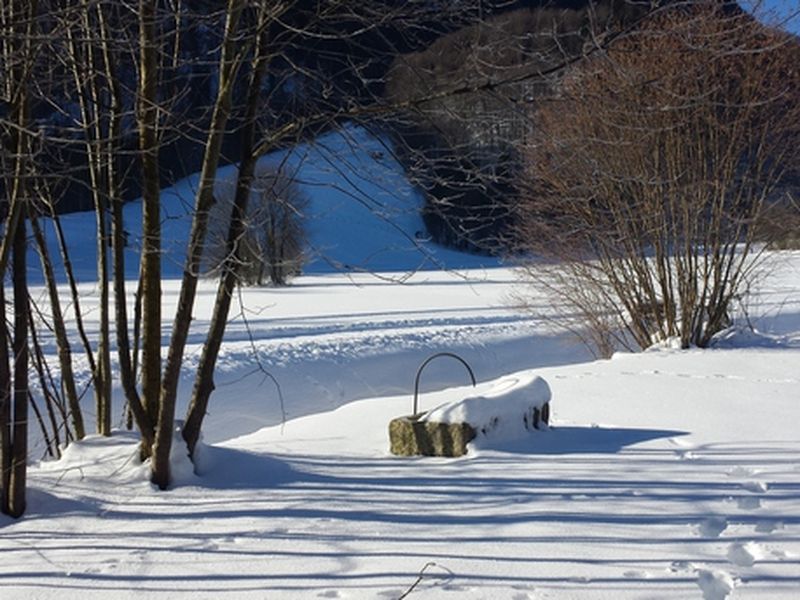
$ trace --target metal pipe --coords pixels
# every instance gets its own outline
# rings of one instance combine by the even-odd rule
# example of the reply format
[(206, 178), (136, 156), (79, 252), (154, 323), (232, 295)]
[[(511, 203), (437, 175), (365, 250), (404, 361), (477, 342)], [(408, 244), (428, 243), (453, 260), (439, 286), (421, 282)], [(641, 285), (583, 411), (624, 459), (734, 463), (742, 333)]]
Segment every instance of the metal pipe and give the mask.
[(465, 366), (470, 376), (474, 388), (476, 385), (476, 380), (473, 372), (468, 363), (464, 359), (452, 352), (440, 352), (429, 357), (421, 364), (417, 371), (415, 381), (413, 403), (413, 415), (417, 415), (419, 388), (420, 380), (423, 369), (433, 360), (440, 357), (450, 357), (455, 359)]

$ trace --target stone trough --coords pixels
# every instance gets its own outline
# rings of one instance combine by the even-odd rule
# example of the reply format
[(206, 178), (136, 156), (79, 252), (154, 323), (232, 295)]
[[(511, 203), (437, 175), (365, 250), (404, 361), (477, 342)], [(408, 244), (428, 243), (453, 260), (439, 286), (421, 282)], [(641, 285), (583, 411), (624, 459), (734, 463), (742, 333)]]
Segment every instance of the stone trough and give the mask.
[(390, 449), (392, 454), (400, 456), (413, 456), (417, 455), (432, 456), (455, 457), (462, 456), (467, 453), (467, 444), (477, 436), (473, 427), (467, 423), (445, 423), (422, 420), (427, 413), (420, 413), (393, 419), (389, 425)]
[(393, 419), (389, 425), (390, 450), (392, 454), (400, 456), (429, 456), (458, 457), (467, 454), (469, 443), (481, 438), (489, 440), (505, 441), (527, 436), (536, 431), (549, 428), (551, 391), (546, 382), (538, 376), (520, 374), (505, 377), (481, 386), (487, 391), (480, 395), (447, 402), (430, 411)]

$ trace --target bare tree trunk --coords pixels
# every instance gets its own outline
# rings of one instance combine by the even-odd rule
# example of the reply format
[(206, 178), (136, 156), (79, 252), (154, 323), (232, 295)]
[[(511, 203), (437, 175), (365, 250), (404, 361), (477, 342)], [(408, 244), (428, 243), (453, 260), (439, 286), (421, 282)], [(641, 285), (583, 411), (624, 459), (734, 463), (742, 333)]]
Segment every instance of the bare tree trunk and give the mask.
[(52, 220), (55, 229), (65, 273), (70, 289), (71, 302), (73, 309), (73, 314), (76, 321), (76, 325), (91, 373), (96, 372), (96, 364), (95, 357), (88, 338), (83, 321), (80, 298), (68, 248), (61, 224), (60, 219), (56, 213), (54, 208), (51, 203), (49, 206)]
[(96, 41), (88, 1), (82, 0), (78, 16), (80, 17), (77, 35), (68, 26), (67, 33), (71, 57), (71, 66), (81, 114), (85, 148), (88, 164), (92, 195), (96, 217), (97, 276), (100, 298), (99, 305), (100, 317), (96, 364), (93, 377), (96, 411), (96, 430), (102, 435), (110, 435), (111, 425), (111, 388), (110, 355), (108, 225), (107, 219), (109, 190), (109, 182), (104, 169), (104, 148), (107, 137), (104, 127), (104, 118), (101, 106), (101, 86), (95, 46)]
[(213, 375), (230, 308), (232, 294), (237, 278), (236, 268), (240, 262), (240, 242), (245, 231), (244, 219), (252, 186), (257, 157), (254, 153), (257, 130), (257, 114), (263, 78), (268, 62), (265, 56), (266, 34), (260, 34), (254, 55), (247, 99), (245, 120), (242, 132), (241, 157), (237, 178), (235, 196), (227, 238), (226, 254), (222, 264), (219, 284), (209, 329), (201, 356), (182, 434), (192, 457), (200, 435), (210, 396), (214, 389)]
[(154, 441), (154, 426), (159, 416), (159, 395), (161, 379), (161, 278), (160, 199), (158, 158), (159, 152), (158, 143), (158, 42), (156, 32), (156, 20), (157, 0), (139, 0), (139, 33), (140, 41), (138, 106), (139, 146), (142, 164), (143, 242), (141, 263), (142, 339), (142, 398), (147, 422), (140, 423), (143, 456), (150, 456)]
[[(3, 490), (1, 511), (14, 517), (22, 516), (26, 507), (27, 448), (28, 402), (28, 314), (29, 308), (26, 265), (26, 241), (25, 220), (28, 198), (31, 144), (28, 131), (30, 113), (28, 89), (33, 62), (33, 36), (37, 11), (37, 0), (26, 2), (13, 2), (2, 10), (2, 49), (7, 69), (5, 97), (12, 99), (10, 120), (15, 126), (10, 137), (8, 148), (13, 158), (13, 170), (9, 190), (10, 215), (6, 225), (0, 257), (0, 282), (5, 272), (5, 260), (11, 247), (14, 321), (12, 348), (14, 362), (12, 375), (13, 389), (3, 390), (6, 407), (1, 410), (7, 423), (3, 430), (4, 439), (0, 447), (3, 452)], [(0, 337), (7, 338), (5, 330)], [(4, 342), (3, 355), (7, 352)], [(2, 370), (7, 370), (7, 361)], [(0, 316), (5, 319), (5, 311)]]
[(59, 364), (61, 372), (61, 384), (69, 406), (69, 412), (76, 439), (83, 439), (86, 434), (72, 367), (72, 360), (71, 347), (67, 334), (52, 265), (47, 248), (43, 233), (35, 216), (31, 216), (31, 223), (45, 278), (45, 283), (49, 296), (52, 314), (53, 330), (55, 335)]
[(0, 328), (0, 512), (9, 513), (9, 495), (11, 487), (11, 460), (13, 441), (11, 426), (11, 376), (9, 348), (9, 339), (5, 315), (6, 315), (5, 288), (4, 281), (0, 280)]
[(29, 308), (26, 263), (26, 244), (24, 220), (21, 220), (14, 234), (12, 265), (12, 275), (14, 294), (14, 336), (13, 340), (14, 370), (13, 376), (14, 386), (12, 398), (13, 402), (12, 448), (10, 468), (8, 514), (14, 517), (20, 517), (26, 509), (28, 410), (29, 391), (28, 384), (28, 314)]
[(139, 395), (136, 389), (135, 372), (132, 363), (128, 327), (124, 253), (126, 242), (126, 235), (123, 219), (123, 202), (120, 190), (120, 179), (117, 168), (117, 154), (121, 150), (123, 106), (121, 90), (111, 46), (111, 33), (103, 5), (98, 3), (95, 7), (99, 33), (99, 41), (103, 67), (102, 69), (108, 101), (108, 127), (102, 146), (102, 167), (108, 189), (108, 202), (111, 207), (111, 237), (117, 350), (121, 383), (131, 414), (137, 414), (141, 429), (143, 423), (144, 409)]
[(167, 360), (164, 371), (160, 399), (160, 407), (153, 454), (152, 471), (152, 481), (163, 490), (170, 484), (169, 462), (174, 424), (175, 405), (183, 355), (191, 321), (204, 242), (207, 229), (208, 213), (214, 201), (214, 186), (222, 143), (230, 110), (232, 94), (236, 76), (242, 58), (239, 52), (239, 42), (235, 34), (244, 4), (243, 0), (228, 0), (224, 38), (220, 61), (218, 91), (207, 139), (187, 253), (177, 310), (174, 322)]

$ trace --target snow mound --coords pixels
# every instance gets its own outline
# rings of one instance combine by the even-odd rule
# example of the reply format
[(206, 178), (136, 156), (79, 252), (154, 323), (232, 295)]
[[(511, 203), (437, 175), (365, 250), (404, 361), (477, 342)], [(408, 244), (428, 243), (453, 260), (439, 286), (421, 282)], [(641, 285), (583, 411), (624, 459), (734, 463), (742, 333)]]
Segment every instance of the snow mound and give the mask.
[(785, 336), (764, 333), (756, 329), (742, 326), (733, 326), (720, 332), (714, 336), (711, 342), (712, 346), (716, 348), (778, 348), (789, 344)]
[[(307, 238), (305, 273), (323, 274), (337, 272), (410, 272), (449, 269), (457, 270), (499, 266), (500, 259), (467, 254), (439, 246), (430, 240), (422, 218), (424, 198), (410, 182), (388, 143), (360, 127), (346, 126), (311, 141), (263, 156), (258, 167), (279, 170), (296, 182), (309, 203), (301, 214)], [(200, 174), (193, 174), (160, 191), (162, 251), (162, 278), (181, 279)], [(87, 231), (94, 231), (95, 215), (90, 211), (61, 215), (60, 222), (70, 249), (72, 267), (79, 281), (96, 281), (96, 243), (86, 243)], [(142, 200), (125, 203), (123, 210), (125, 230), (128, 236), (125, 260), (126, 279), (135, 280), (138, 276), (142, 237)], [(50, 219), (44, 218), (41, 222), (57, 276), (62, 278), (63, 268), (54, 226)], [(220, 198), (228, 197), (237, 175), (237, 165), (228, 165), (217, 170), (216, 193)], [(29, 253), (32, 281), (42, 280), (38, 257), (32, 244)]]
[(727, 557), (730, 562), (741, 567), (751, 567), (756, 562), (764, 558), (764, 553), (761, 547), (757, 544), (753, 542), (737, 543), (730, 544), (727, 553)]
[(195, 467), (190, 457), (187, 446), (183, 438), (182, 431), (185, 423), (181, 420), (176, 420), (174, 426), (172, 444), (170, 448), (170, 483), (171, 487), (195, 484), (197, 481), (197, 476), (195, 472)]
[(532, 429), (546, 429), (547, 423), (539, 416), (551, 399), (551, 390), (546, 381), (538, 376), (530, 374), (516, 374), (500, 378), (492, 383), (484, 394), (446, 403), (437, 407), (424, 416), (421, 421), (448, 423), (467, 423), (473, 427), (478, 435), (498, 441), (518, 439), (529, 434)]
[(719, 537), (728, 527), (728, 522), (725, 517), (715, 516), (704, 520), (698, 526), (698, 533), (704, 537), (712, 537), (710, 538)]
[(729, 573), (719, 570), (710, 570), (702, 569), (698, 571), (698, 584), (702, 591), (704, 600), (725, 600), (735, 588), (737, 582)]
[(131, 432), (115, 430), (112, 436), (106, 436), (91, 434), (80, 440), (72, 441), (63, 451), (59, 460), (43, 461), (39, 467), (43, 472), (60, 473), (62, 478), (73, 478), (95, 480), (113, 479), (117, 484), (124, 482), (147, 482), (148, 468), (139, 460), (138, 449), (138, 437)]

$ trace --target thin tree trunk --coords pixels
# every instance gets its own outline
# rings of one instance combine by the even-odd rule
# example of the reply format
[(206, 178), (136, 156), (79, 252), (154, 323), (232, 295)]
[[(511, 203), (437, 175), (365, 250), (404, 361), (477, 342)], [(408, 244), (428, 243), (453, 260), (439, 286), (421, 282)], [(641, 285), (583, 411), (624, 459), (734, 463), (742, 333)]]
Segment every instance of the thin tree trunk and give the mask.
[(71, 28), (66, 28), (71, 56), (71, 66), (81, 114), (83, 134), (96, 220), (97, 279), (99, 290), (99, 339), (97, 349), (96, 368), (93, 373), (93, 383), (96, 411), (96, 430), (102, 435), (110, 435), (111, 416), (109, 290), (107, 216), (107, 195), (108, 183), (104, 175), (102, 143), (104, 139), (98, 72), (90, 12), (87, 1), (83, 0), (80, 9), (80, 26), (77, 39)]
[(13, 345), (14, 365), (13, 413), (11, 467), (9, 486), (9, 495), (8, 514), (13, 517), (20, 517), (26, 509), (26, 488), (27, 468), (28, 404), (29, 397), (28, 376), (28, 313), (29, 309), (26, 262), (26, 245), (24, 219), (13, 233), (14, 238), (12, 262), (12, 275), (14, 294), (14, 332)]
[(222, 264), (220, 279), (211, 321), (195, 379), (191, 400), (187, 412), (183, 434), (190, 456), (194, 456), (194, 451), (200, 435), (210, 396), (214, 389), (213, 376), (228, 317), (233, 290), (237, 279), (236, 266), (240, 264), (240, 243), (245, 230), (244, 220), (251, 191), (257, 157), (253, 151), (256, 143), (257, 117), (262, 82), (268, 61), (265, 57), (265, 34), (261, 34), (255, 52), (247, 99), (245, 120), (242, 132), (241, 156), (231, 217), (227, 239), (225, 258)]
[(9, 499), (11, 472), (11, 458), (13, 442), (11, 427), (11, 376), (8, 333), (5, 315), (6, 315), (5, 288), (4, 281), (0, 280), (0, 328), (0, 512), (9, 513)]
[[(3, 503), (0, 510), (16, 518), (24, 513), (26, 505), (28, 398), (28, 314), (29, 308), (26, 265), (26, 239), (25, 214), (28, 204), (30, 142), (28, 138), (29, 112), (28, 80), (33, 61), (33, 35), (37, 10), (37, 0), (26, 2), (12, 2), (3, 13), (2, 31), (3, 35), (2, 45), (6, 65), (10, 65), (6, 79), (6, 98), (13, 98), (10, 120), (17, 125), (11, 136), (8, 147), (14, 159), (9, 202), (11, 214), (7, 223), (0, 252), (0, 282), (5, 272), (5, 262), (10, 246), (11, 258), (14, 313), (12, 351), (14, 361), (12, 377), (4, 377), (6, 382), (13, 381), (13, 387), (3, 391), (6, 407), (1, 410), (7, 423), (3, 429), (5, 438), (0, 448), (3, 452)], [(1, 369), (6, 370), (7, 360)], [(5, 320), (5, 310), (0, 317)], [(5, 330), (1, 337), (7, 338)], [(7, 350), (3, 339), (5, 355)]]
[(72, 359), (71, 348), (67, 334), (57, 288), (52, 264), (43, 234), (36, 217), (32, 215), (30, 220), (41, 262), (51, 306), (53, 327), (56, 340), (59, 364), (61, 372), (61, 383), (68, 403), (70, 416), (76, 439), (83, 439), (86, 434), (72, 367)]
[(161, 263), (160, 210), (158, 126), (158, 42), (156, 34), (156, 20), (157, 0), (139, 0), (139, 33), (140, 41), (138, 107), (139, 146), (142, 164), (143, 240), (141, 263), (142, 343), (142, 399), (149, 427), (142, 431), (142, 456), (151, 455), (154, 440), (153, 425), (158, 422), (161, 373)]
[(100, 32), (104, 76), (110, 99), (109, 114), (109, 130), (105, 146), (106, 175), (110, 196), (109, 201), (112, 208), (113, 286), (115, 305), (116, 335), (120, 380), (127, 401), (129, 414), (135, 415), (139, 428), (152, 429), (152, 423), (146, 421), (144, 408), (136, 388), (135, 369), (132, 363), (128, 326), (124, 252), (126, 245), (126, 235), (123, 219), (123, 201), (119, 189), (119, 176), (117, 170), (117, 152), (122, 136), (122, 97), (119, 79), (114, 67), (114, 61), (111, 51), (111, 33), (102, 5), (98, 4), (96, 8)]
[(219, 72), (219, 87), (207, 139), (186, 259), (179, 298), (160, 395), (160, 408), (152, 466), (152, 481), (163, 490), (169, 485), (169, 458), (171, 449), (176, 397), (183, 355), (191, 321), (200, 265), (208, 221), (208, 213), (214, 201), (213, 193), (220, 153), (231, 105), (231, 100), (236, 74), (241, 62), (237, 52), (238, 41), (235, 35), (240, 15), (244, 4), (243, 0), (228, 0), (227, 14)]

